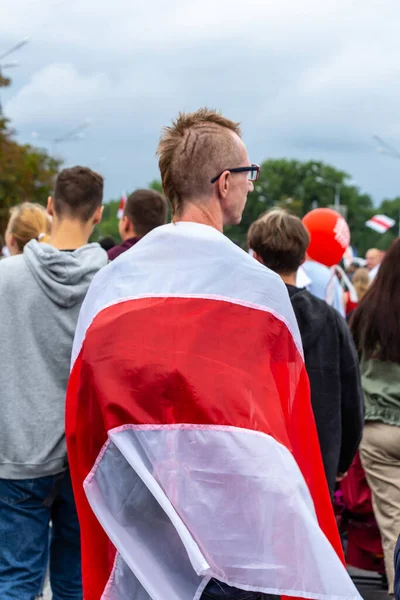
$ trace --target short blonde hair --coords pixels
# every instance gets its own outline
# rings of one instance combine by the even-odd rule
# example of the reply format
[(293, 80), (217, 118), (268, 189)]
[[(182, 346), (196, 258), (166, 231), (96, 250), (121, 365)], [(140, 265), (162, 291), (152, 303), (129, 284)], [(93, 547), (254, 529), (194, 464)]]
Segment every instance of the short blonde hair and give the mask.
[(300, 219), (282, 209), (274, 209), (262, 215), (251, 226), (248, 233), (248, 244), (251, 249), (257, 253), (267, 267), (279, 274), (286, 275), (296, 272), (304, 260), (307, 248), (310, 242), (310, 237), (308, 232)]
[(51, 223), (50, 218), (46, 211), (41, 205), (34, 203), (24, 202), (10, 209), (10, 217), (7, 230), (14, 238), (19, 251), (22, 253), (25, 245), (32, 239), (41, 239), (38, 241), (46, 241), (51, 232)]
[(186, 198), (203, 197), (210, 193), (212, 188), (211, 179), (224, 169), (240, 166), (234, 162), (239, 160), (237, 148), (232, 133), (241, 136), (239, 124), (223, 117), (220, 113), (206, 108), (202, 108), (192, 113), (180, 113), (170, 127), (165, 127), (161, 136), (157, 151), (164, 193), (171, 204), (174, 215), (178, 214)]
[(353, 275), (352, 282), (357, 293), (359, 302), (363, 298), (368, 289), (370, 282), (368, 269), (364, 268), (360, 268), (355, 271)]

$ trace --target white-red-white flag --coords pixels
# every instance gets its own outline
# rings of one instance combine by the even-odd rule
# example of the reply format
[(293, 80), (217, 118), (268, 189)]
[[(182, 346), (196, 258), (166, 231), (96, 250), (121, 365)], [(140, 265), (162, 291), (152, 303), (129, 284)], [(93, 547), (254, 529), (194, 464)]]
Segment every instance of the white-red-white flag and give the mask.
[(193, 223), (176, 223), (154, 229), (129, 251), (97, 273), (82, 307), (73, 348), (72, 369), (67, 396), (67, 440), (69, 461), (81, 527), (84, 600), (198, 600), (211, 577), (243, 590), (320, 600), (359, 600), (359, 596), (344, 567), (340, 541), (325, 476), (310, 399), (299, 331), (286, 288), (281, 279), (211, 227)]
[(117, 213), (117, 218), (120, 219), (123, 217), (124, 210), (127, 199), (126, 193), (124, 192), (121, 197)]
[(368, 227), (382, 234), (386, 232), (394, 226), (396, 222), (395, 220), (385, 215), (375, 215), (369, 220), (364, 224)]

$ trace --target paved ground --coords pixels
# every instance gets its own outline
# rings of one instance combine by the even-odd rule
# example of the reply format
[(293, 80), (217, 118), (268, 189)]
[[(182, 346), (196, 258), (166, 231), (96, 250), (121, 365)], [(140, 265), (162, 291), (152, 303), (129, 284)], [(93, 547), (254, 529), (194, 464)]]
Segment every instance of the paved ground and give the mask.
[(382, 590), (382, 585), (380, 577), (373, 573), (358, 570), (349, 567), (349, 571), (361, 595), (364, 600), (391, 600), (391, 598), (383, 588)]
[[(382, 589), (380, 579), (373, 574), (354, 569), (350, 569), (351, 574), (353, 577), (363, 599), (366, 600), (391, 600), (390, 596)], [(48, 585), (44, 596), (45, 600), (51, 600), (51, 595)]]

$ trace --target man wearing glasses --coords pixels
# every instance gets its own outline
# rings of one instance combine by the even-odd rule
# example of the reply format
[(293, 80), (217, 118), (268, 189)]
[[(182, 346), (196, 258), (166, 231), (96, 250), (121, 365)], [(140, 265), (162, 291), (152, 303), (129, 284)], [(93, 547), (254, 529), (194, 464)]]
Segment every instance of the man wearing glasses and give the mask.
[(240, 223), (247, 196), (260, 172), (250, 161), (237, 124), (210, 110), (202, 109), (190, 114), (181, 114), (161, 135), (158, 152), (163, 189), (172, 207), (173, 223), (154, 229), (135, 246), (101, 271), (91, 286), (80, 315), (72, 357), (73, 364), (67, 399), (67, 432), (69, 459), (82, 533), (82, 567), (85, 600), (97, 600), (104, 596), (126, 600), (258, 600), (274, 595), (342, 600), (356, 600), (357, 594), (339, 558), (341, 547), (327, 488), (310, 401), (299, 331), (285, 286), (279, 276), (255, 261), (222, 234), (224, 225)]
[(240, 224), (248, 193), (253, 191), (253, 182), (257, 180), (260, 172), (260, 166), (250, 163), (246, 148), (240, 136), (239, 125), (214, 112), (205, 110), (189, 115), (182, 115), (177, 119), (175, 127), (167, 127), (158, 147), (159, 163), (165, 192), (172, 206), (174, 222), (192, 221), (207, 224), (222, 232), (223, 226)]

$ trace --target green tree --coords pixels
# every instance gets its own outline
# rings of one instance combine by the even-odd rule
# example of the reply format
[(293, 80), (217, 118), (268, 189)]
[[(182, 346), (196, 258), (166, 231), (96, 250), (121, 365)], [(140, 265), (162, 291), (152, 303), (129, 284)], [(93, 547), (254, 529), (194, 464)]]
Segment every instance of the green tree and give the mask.
[(120, 200), (111, 200), (105, 203), (103, 209), (103, 215), (100, 223), (96, 227), (92, 237), (95, 242), (105, 237), (111, 236), (118, 244), (120, 239), (119, 235), (118, 224), (119, 221), (117, 216)]
[(148, 185), (149, 189), (152, 189), (161, 193), (163, 193), (163, 190), (161, 181), (157, 179), (155, 179)]
[(372, 199), (366, 194), (360, 194), (358, 188), (350, 183), (350, 175), (320, 161), (311, 161), (303, 162), (296, 160), (274, 159), (265, 161), (261, 166), (261, 171), (259, 179), (255, 184), (254, 190), (248, 197), (241, 224), (236, 227), (227, 227), (226, 232), (228, 236), (239, 241), (244, 248), (246, 244), (246, 237), (248, 229), (252, 222), (265, 211), (276, 206), (284, 207), (301, 217), (315, 207), (326, 207), (334, 204), (335, 190), (335, 184), (340, 185), (340, 202), (347, 207), (347, 218), (352, 234), (352, 242), (364, 250), (365, 222), (373, 213)]
[[(326, 207), (334, 204), (335, 188), (333, 184), (340, 184), (340, 201), (347, 209), (347, 218), (351, 231), (352, 244), (363, 257), (368, 248), (375, 247), (386, 249), (397, 235), (398, 225), (385, 234), (381, 235), (366, 227), (365, 222), (379, 211), (395, 219), (398, 224), (400, 215), (400, 197), (384, 200), (379, 208), (374, 208), (371, 197), (367, 194), (360, 193), (359, 189), (351, 183), (350, 174), (319, 161), (300, 162), (296, 160), (276, 159), (265, 161), (262, 165), (259, 179), (255, 184), (255, 188), (248, 198), (241, 223), (237, 226), (229, 226), (225, 228), (226, 235), (239, 243), (245, 248), (248, 227), (265, 211), (273, 207), (284, 207), (301, 218), (314, 207)], [(119, 239), (117, 213), (119, 201), (113, 200), (105, 205), (103, 220), (96, 232), (97, 238), (112, 235), (115, 239)], [(149, 184), (149, 188), (162, 192), (161, 182), (156, 179)]]
[[(8, 120), (3, 115), (0, 108), (0, 233), (4, 232), (8, 219), (9, 209), (16, 204), (26, 201), (37, 202), (45, 204), (53, 188), (54, 180), (60, 166), (60, 162), (51, 157), (44, 151), (27, 144), (23, 145), (17, 143), (14, 137), (14, 132), (10, 129)], [(0, 88), (10, 84), (10, 80), (0, 77)]]

